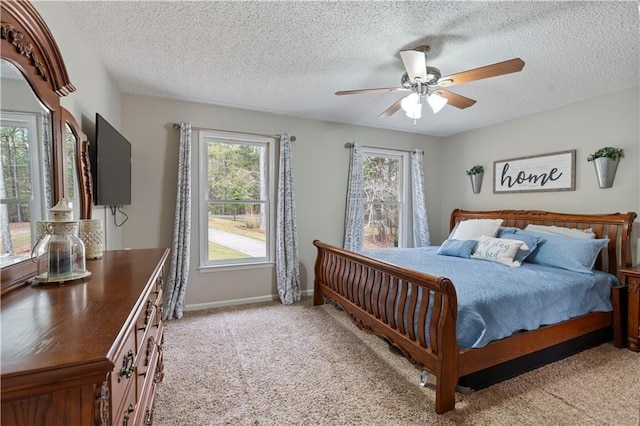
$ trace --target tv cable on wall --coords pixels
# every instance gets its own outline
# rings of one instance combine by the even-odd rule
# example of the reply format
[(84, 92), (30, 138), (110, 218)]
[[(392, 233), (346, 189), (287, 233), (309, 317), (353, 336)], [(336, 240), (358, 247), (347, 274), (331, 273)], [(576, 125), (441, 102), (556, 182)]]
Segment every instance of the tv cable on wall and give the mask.
[[(121, 206), (117, 205), (112, 205), (111, 207), (110, 205), (111, 212), (113, 216), (114, 224), (117, 227), (121, 227), (128, 219), (128, 215), (121, 210)], [(117, 211), (120, 215), (124, 216), (124, 220), (118, 224), (117, 221), (116, 215)]]

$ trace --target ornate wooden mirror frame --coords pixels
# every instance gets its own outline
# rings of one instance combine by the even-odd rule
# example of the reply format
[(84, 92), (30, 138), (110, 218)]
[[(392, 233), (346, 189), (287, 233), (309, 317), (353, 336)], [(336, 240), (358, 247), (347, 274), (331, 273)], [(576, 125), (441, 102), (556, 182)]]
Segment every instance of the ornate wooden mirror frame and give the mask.
[(71, 163), (66, 163), (75, 167), (78, 181), (77, 182), (78, 200), (80, 204), (80, 219), (90, 219), (92, 212), (92, 179), (90, 167), (90, 162), (88, 150), (89, 146), (87, 135), (81, 130), (79, 125), (71, 113), (63, 107), (61, 109), (63, 123), (65, 131), (71, 133), (75, 142), (74, 153), (75, 155)]
[[(54, 204), (60, 199), (68, 196), (66, 165), (66, 141), (67, 125), (76, 139), (75, 153), (77, 158), (70, 162), (77, 167), (78, 185), (81, 219), (91, 218), (91, 180), (87, 149), (87, 139), (70, 113), (60, 106), (60, 98), (76, 90), (70, 81), (59, 49), (48, 27), (33, 5), (26, 1), (13, 1), (1, 0), (0, 7), (2, 20), (0, 32), (1, 44), (1, 57), (11, 63), (21, 71), (36, 96), (49, 110), (51, 115), (52, 165), (52, 199)], [(27, 260), (2, 268), (1, 274), (0, 296), (23, 285), (30, 278), (35, 275), (35, 263)]]

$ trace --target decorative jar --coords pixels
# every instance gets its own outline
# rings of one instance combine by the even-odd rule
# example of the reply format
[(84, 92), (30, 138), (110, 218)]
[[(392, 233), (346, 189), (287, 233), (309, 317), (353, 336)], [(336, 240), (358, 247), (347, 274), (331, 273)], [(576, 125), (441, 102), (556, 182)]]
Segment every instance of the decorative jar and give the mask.
[(64, 282), (89, 276), (90, 272), (86, 270), (85, 253), (85, 247), (82, 241), (78, 236), (78, 221), (64, 219), (72, 218), (72, 210), (69, 215), (67, 202), (63, 198), (54, 208), (50, 209), (51, 221), (42, 221), (38, 224), (39, 238), (32, 252), (32, 258), (37, 264), (37, 274), (35, 280), (39, 282)]
[(102, 222), (100, 219), (81, 219), (79, 225), (79, 237), (85, 245), (86, 259), (100, 259), (103, 257), (104, 243), (104, 236)]

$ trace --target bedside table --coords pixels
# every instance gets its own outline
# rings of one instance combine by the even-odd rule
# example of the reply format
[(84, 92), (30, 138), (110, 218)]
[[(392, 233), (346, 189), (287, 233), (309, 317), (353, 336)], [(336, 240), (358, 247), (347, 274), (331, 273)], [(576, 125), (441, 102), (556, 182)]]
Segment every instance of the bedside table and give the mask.
[(619, 270), (622, 285), (627, 286), (627, 344), (629, 349), (636, 352), (640, 352), (640, 264), (636, 266), (625, 268)]

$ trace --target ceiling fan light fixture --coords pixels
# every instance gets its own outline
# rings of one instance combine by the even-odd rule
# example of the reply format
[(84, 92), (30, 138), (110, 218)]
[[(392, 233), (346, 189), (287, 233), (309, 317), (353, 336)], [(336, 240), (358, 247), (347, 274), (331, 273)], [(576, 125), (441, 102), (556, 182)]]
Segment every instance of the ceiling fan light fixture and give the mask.
[(448, 102), (447, 98), (444, 97), (437, 93), (432, 93), (427, 96), (427, 101), (432, 109), (434, 113), (438, 113)]
[(417, 109), (421, 110), (420, 96), (416, 93), (411, 93), (411, 94), (405, 97), (401, 101), (401, 108), (407, 113), (413, 112)]

